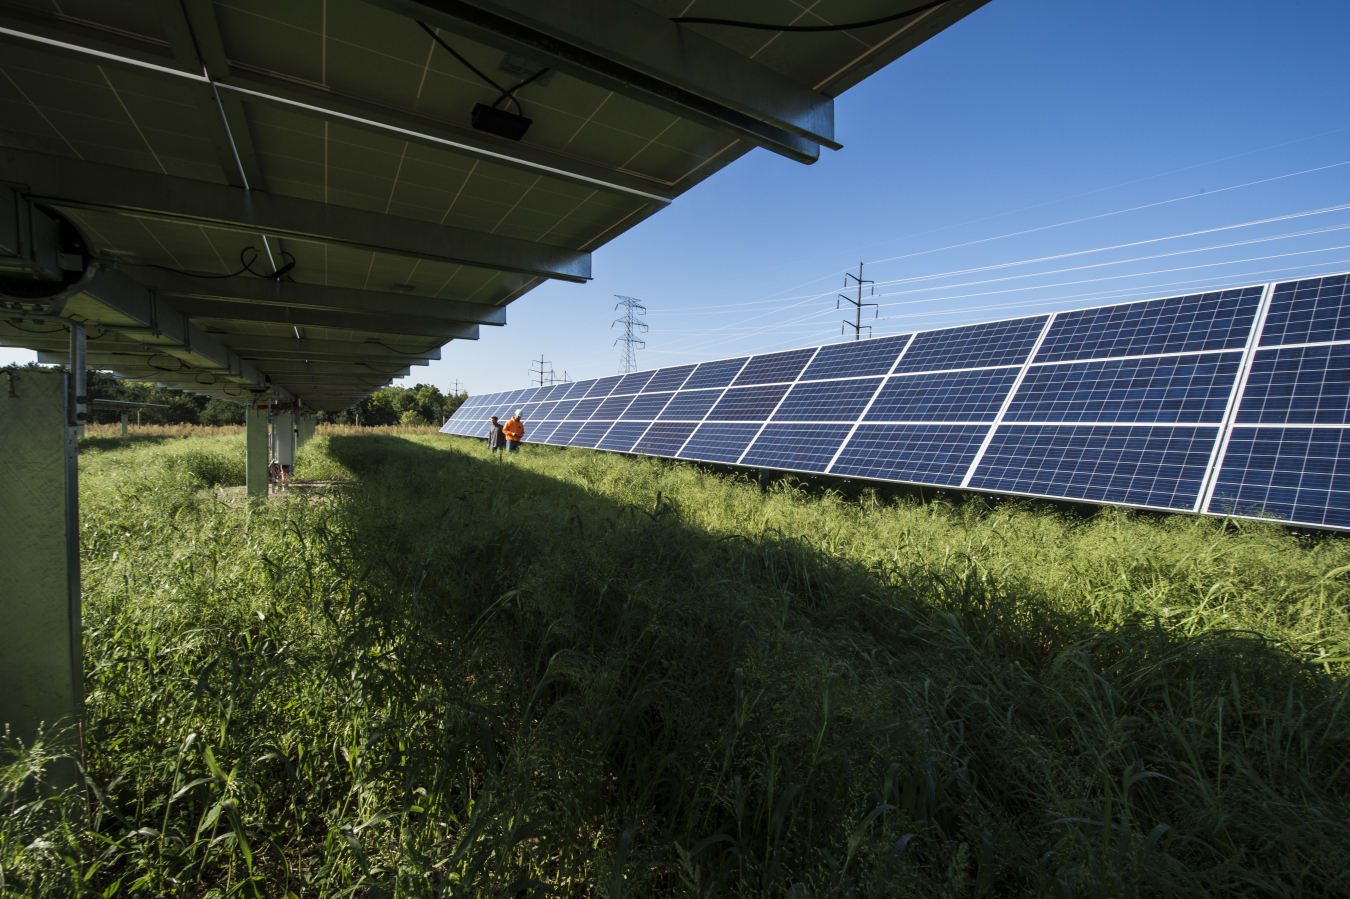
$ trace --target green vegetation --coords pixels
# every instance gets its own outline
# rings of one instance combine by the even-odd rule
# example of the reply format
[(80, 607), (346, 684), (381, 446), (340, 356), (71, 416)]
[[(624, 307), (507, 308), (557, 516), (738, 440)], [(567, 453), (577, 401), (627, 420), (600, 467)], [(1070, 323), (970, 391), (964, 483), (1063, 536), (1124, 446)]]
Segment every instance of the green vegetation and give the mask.
[(1346, 896), (1350, 891), (1346, 540), (1299, 538), (1273, 525), (1105, 512), (1085, 520), (1033, 505), (852, 500), (662, 462), (543, 447), (492, 459), (477, 441), (361, 435), (318, 438), (302, 449), (301, 474), (347, 484), (250, 508), (212, 486), (241, 482), (242, 438), (86, 441), (83, 482), (89, 812), (81, 823), (75, 798), (24, 807), (43, 749), (10, 754), (0, 785), (0, 868), (10, 895), (193, 896), (942, 896)]
[[(185, 424), (213, 426), (243, 424), (246, 396), (241, 394), (239, 402), (189, 393), (147, 382), (122, 379), (106, 372), (91, 370), (87, 373), (88, 396), (102, 399), (149, 404), (153, 407), (131, 412), (132, 421), (150, 425)], [(444, 395), (433, 385), (417, 384), (411, 387), (392, 385), (376, 391), (349, 410), (337, 413), (318, 413), (320, 422), (374, 426), (400, 425), (405, 427), (440, 426), (468, 397), (467, 393)], [(120, 411), (91, 411), (91, 423), (120, 423)], [(33, 368), (59, 368), (29, 364)], [(162, 357), (167, 365), (173, 357)]]

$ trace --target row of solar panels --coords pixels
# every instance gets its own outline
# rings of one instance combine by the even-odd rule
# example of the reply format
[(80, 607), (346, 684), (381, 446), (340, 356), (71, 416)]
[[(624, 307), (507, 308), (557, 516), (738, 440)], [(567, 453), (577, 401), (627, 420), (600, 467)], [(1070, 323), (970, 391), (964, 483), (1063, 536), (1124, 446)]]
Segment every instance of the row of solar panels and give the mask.
[(1350, 528), (1350, 292), (1347, 274), (1037, 316), (669, 368), (470, 398), (443, 428), (444, 433), (485, 437), (490, 417), (521, 413), (528, 441), (798, 472), (1174, 510), (1282, 519), (1322, 527)]

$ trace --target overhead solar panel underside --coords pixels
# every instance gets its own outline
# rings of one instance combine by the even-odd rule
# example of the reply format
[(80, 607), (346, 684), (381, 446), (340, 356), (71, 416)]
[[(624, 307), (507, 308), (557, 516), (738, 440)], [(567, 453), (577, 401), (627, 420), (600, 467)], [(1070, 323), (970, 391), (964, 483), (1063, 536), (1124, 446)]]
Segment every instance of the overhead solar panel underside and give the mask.
[(1267, 518), (1320, 527), (1350, 529), (1350, 293), (1347, 274), (1088, 309), (713, 362), (471, 398), (446, 425), (444, 433), (484, 437), (489, 417), (522, 413), (529, 441), (786, 471), (1195, 513)]

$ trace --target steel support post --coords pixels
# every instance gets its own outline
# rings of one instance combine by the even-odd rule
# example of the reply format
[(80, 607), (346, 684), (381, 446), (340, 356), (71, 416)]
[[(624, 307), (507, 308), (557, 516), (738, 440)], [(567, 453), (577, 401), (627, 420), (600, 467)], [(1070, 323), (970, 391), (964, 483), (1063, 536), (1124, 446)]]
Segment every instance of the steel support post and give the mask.
[(283, 479), (289, 479), (294, 467), (295, 445), (295, 412), (278, 412), (275, 416), (275, 459), (281, 465)]
[(30, 746), (43, 727), (48, 735), (60, 731), (58, 746), (71, 754), (48, 769), (47, 786), (58, 789), (78, 783), (76, 760), (81, 752), (80, 719), (83, 706), (83, 680), (80, 590), (76, 415), (80, 411), (73, 398), (82, 395), (82, 369), (71, 372), (20, 370), (6, 373), (0, 400), (0, 532), (0, 619), (6, 622), (5, 646), (0, 658), (0, 727), (8, 727), (12, 737)]
[(264, 498), (268, 495), (268, 468), (267, 409), (249, 405), (246, 410), (246, 496)]
[(121, 424), (121, 436), (127, 436), (129, 428), (129, 412), (122, 412), (120, 416)]

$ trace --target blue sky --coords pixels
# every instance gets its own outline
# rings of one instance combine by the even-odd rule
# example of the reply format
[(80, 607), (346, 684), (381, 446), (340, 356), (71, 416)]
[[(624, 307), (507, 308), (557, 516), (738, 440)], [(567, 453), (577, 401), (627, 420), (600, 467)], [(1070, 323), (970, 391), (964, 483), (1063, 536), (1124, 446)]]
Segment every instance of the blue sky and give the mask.
[(619, 363), (614, 293), (639, 297), (649, 309), (644, 368), (843, 340), (834, 301), (845, 271), (864, 261), (882, 303), (871, 333), (880, 335), (1350, 269), (1350, 55), (1344, 51), (1350, 4), (1330, 0), (1139, 2), (1127, 4), (1062, 0), (995, 0), (836, 100), (836, 135), (845, 147), (806, 167), (758, 149), (594, 254), (594, 280), (586, 285), (547, 283), (510, 306), (506, 328), (483, 328), (479, 342), (455, 341), (442, 350), (443, 359), (404, 378), (481, 393), (527, 387), (531, 360), (543, 356), (574, 379), (615, 373)]

